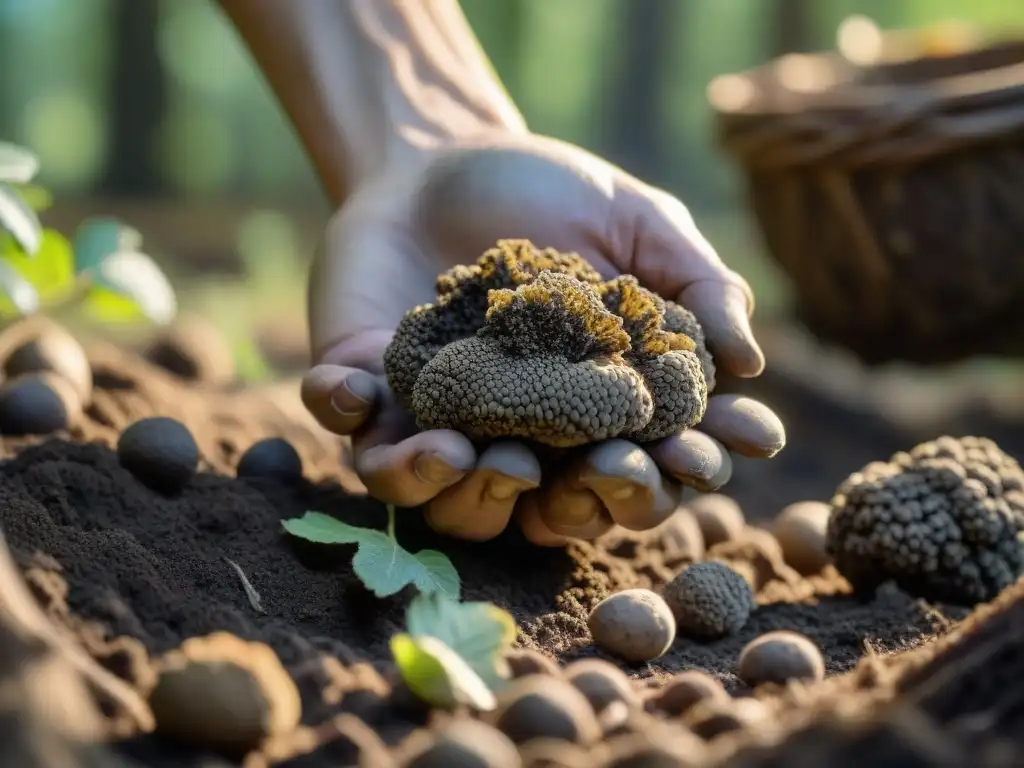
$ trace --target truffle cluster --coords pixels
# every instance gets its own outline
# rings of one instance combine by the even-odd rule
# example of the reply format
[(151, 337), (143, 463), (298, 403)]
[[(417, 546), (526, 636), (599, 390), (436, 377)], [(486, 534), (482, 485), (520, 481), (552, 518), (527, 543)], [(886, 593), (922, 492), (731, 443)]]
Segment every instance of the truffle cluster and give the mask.
[(888, 462), (874, 462), (847, 478), (839, 487), (831, 503), (833, 510), (828, 524), (827, 546), (837, 568), (858, 589), (870, 589), (887, 580), (893, 580), (902, 588), (918, 596), (968, 605), (989, 600), (1024, 574), (1024, 473), (1017, 461), (1000, 450), (993, 441), (978, 437), (955, 438), (946, 436), (894, 455)]
[(414, 414), (420, 429), (454, 428), (476, 439), (518, 437), (557, 447), (569, 447), (616, 437), (645, 442), (665, 437), (694, 425), (702, 419), (716, 370), (694, 314), (640, 286), (636, 278), (627, 275), (606, 281), (579, 255), (538, 249), (525, 240), (503, 240), (472, 265), (459, 265), (438, 277), (436, 302), (413, 308), (404, 316), (383, 358), (389, 384), (399, 401)]

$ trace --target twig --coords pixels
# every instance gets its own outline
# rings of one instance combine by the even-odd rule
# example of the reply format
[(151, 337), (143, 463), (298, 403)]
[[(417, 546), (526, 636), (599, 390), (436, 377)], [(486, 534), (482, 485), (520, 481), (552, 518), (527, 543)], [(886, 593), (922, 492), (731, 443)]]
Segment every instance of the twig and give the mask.
[(239, 565), (226, 557), (222, 557), (235, 571), (241, 580), (244, 591), (253, 609), (260, 613), (266, 614), (266, 612), (262, 605), (260, 594), (256, 591)]

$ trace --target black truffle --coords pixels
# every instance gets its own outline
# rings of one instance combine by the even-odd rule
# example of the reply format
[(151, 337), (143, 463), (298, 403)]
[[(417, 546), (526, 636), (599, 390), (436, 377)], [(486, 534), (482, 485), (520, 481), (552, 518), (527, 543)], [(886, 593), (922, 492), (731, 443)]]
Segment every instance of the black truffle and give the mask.
[(284, 480), (297, 481), (303, 477), (303, 467), (301, 458), (293, 446), (284, 438), (269, 438), (257, 442), (250, 446), (241, 457), (236, 468), (236, 476), (253, 478), (274, 477)]
[(54, 373), (25, 374), (7, 383), (0, 390), (0, 433), (10, 436), (45, 435), (67, 429), (81, 412), (81, 405), (73, 385), (61, 376)]
[(985, 437), (943, 437), (916, 446), (909, 452), (899, 452), (886, 462), (873, 462), (841, 483), (832, 499), (826, 539), (828, 552), (836, 566), (858, 591), (867, 592), (889, 579), (914, 596), (967, 605), (987, 601), (1024, 575), (1024, 472), (1018, 462)]
[(178, 421), (165, 417), (154, 417), (137, 421), (123, 431), (118, 442), (117, 450), (120, 464), (148, 487), (163, 493), (172, 494), (178, 492), (187, 484), (194, 474), (198, 465), (199, 453), (196, 443), (188, 429)]
[(744, 626), (756, 605), (753, 593), (747, 581), (737, 572), (725, 564), (717, 561), (706, 561), (688, 566), (664, 588), (663, 596), (675, 618), (679, 634), (698, 639), (716, 639), (735, 632)]
[(92, 370), (84, 350), (79, 342), (63, 327), (51, 321), (32, 317), (32, 322), (21, 328), (10, 329), (14, 337), (10, 352), (3, 362), (4, 373), (9, 378), (19, 377), (26, 374), (52, 372), (62, 377), (72, 385), (79, 400), (85, 404), (91, 399), (93, 384)]

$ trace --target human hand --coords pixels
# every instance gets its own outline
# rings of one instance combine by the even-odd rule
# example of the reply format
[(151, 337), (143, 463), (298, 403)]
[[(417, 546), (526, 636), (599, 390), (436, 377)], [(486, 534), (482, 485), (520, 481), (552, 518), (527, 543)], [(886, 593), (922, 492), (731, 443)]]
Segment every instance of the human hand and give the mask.
[(456, 264), (469, 264), (501, 238), (525, 238), (539, 246), (580, 253), (606, 278), (622, 273), (634, 274), (644, 286), (679, 302), (699, 318), (718, 368), (746, 378), (759, 375), (764, 358), (748, 325), (754, 299), (746, 282), (723, 264), (680, 201), (579, 148), (539, 136), (504, 133), (449, 147), (381, 175), (362, 187), (333, 218), (310, 279), (310, 326), (315, 365), (303, 381), (303, 402), (326, 429), (352, 437), (355, 468), (372, 496), (401, 507), (424, 506), (428, 522), (440, 532), (480, 541), (500, 534), (514, 515), (529, 540), (542, 545), (561, 545), (570, 537), (593, 538), (617, 524), (637, 531), (656, 526), (677, 508), (683, 484), (705, 491), (721, 487), (731, 477), (730, 451), (750, 457), (771, 457), (785, 445), (783, 424), (767, 407), (746, 397), (713, 394), (700, 427), (644, 446), (617, 439), (595, 444), (560, 466), (545, 466), (529, 448), (515, 441), (500, 441), (478, 452), (468, 437), (451, 430), (418, 431), (410, 414), (397, 405), (384, 376), (383, 353), (406, 310), (434, 299), (436, 275)]

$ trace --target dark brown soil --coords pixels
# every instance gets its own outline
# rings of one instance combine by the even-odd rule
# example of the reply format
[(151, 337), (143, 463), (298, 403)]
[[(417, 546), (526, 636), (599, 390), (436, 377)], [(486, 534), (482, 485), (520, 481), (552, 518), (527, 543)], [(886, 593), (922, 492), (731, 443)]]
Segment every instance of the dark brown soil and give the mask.
[[(90, 351), (97, 389), (86, 418), (69, 436), (41, 441), (4, 441), (0, 473), (0, 527), (27, 581), (52, 618), (72, 631), (103, 665), (144, 690), (151, 679), (150, 658), (173, 649), (187, 638), (223, 630), (271, 645), (300, 688), (305, 725), (319, 727), (320, 745), (291, 750), (308, 753), (283, 764), (314, 767), (348, 765), (380, 746), (361, 737), (360, 720), (386, 744), (393, 747), (432, 717), (406, 700), (389, 667), (388, 639), (401, 628), (407, 593), (381, 601), (367, 592), (350, 572), (351, 547), (312, 546), (284, 535), (279, 521), (315, 509), (360, 525), (384, 527), (383, 506), (358, 494), (358, 485), (343, 465), (343, 445), (312, 427), (288, 390), (232, 394), (180, 381), (138, 359), (101, 345)], [(599, 654), (590, 643), (585, 618), (595, 603), (616, 589), (660, 586), (684, 563), (668, 560), (656, 537), (618, 534), (592, 544), (574, 544), (563, 550), (537, 550), (512, 531), (494, 542), (470, 545), (435, 535), (411, 511), (400, 515), (397, 537), (410, 549), (437, 548), (449, 554), (462, 577), (465, 599), (493, 601), (512, 612), (521, 627), (520, 644), (564, 661)], [(733, 672), (742, 645), (767, 630), (800, 630), (820, 645), (830, 676), (850, 671), (862, 657), (905, 651), (947, 631), (967, 610), (927, 604), (888, 587), (869, 597), (854, 597), (838, 574), (827, 571), (817, 578), (770, 581), (759, 593), (759, 608), (741, 633), (706, 645), (679, 639), (669, 653), (651, 664), (623, 668), (640, 683), (653, 685), (668, 674), (695, 666), (712, 673), (736, 694), (745, 693)], [(180, 496), (169, 498), (149, 490), (120, 467), (112, 447), (120, 430), (139, 417), (152, 415), (177, 417), (191, 428), (202, 451), (201, 470)], [(304, 458), (307, 480), (299, 484), (232, 478), (234, 462), (250, 443), (268, 435), (288, 438)], [(199, 752), (139, 735), (118, 747), (144, 765), (199, 765)], [(254, 611), (228, 558), (239, 566), (260, 596), (265, 613)], [(802, 466), (799, 448), (774, 462), (782, 476)], [(930, 693), (929, 709), (948, 715)]]

